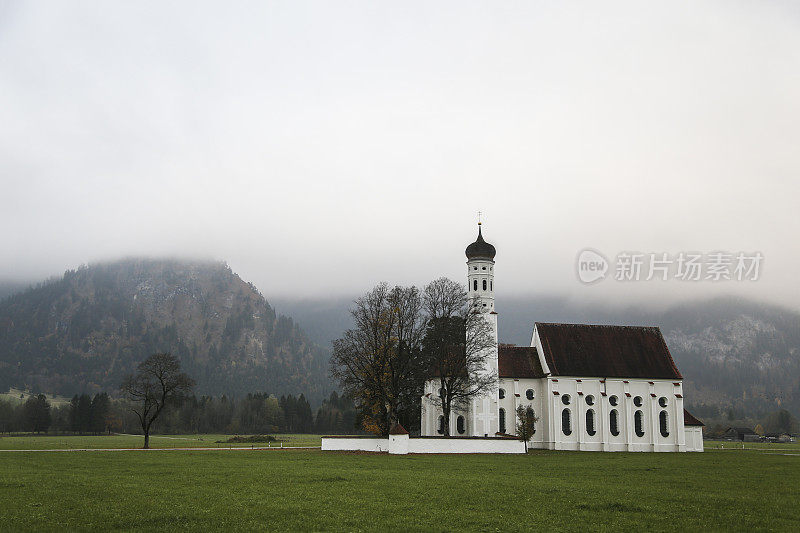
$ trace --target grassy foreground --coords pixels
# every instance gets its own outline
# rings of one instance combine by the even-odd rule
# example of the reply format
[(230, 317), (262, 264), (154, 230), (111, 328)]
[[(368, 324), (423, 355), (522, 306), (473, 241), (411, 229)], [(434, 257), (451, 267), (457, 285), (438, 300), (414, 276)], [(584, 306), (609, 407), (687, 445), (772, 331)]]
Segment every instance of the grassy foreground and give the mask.
[(646, 454), (535, 451), (527, 456), (396, 456), (324, 452), (313, 450), (218, 451), (82, 452), (66, 453), (0, 452), (0, 529), (7, 531), (46, 530), (275, 530), (588, 530), (682, 530), (698, 528), (717, 530), (800, 530), (800, 457), (750, 452), (710, 452), (702, 454)]

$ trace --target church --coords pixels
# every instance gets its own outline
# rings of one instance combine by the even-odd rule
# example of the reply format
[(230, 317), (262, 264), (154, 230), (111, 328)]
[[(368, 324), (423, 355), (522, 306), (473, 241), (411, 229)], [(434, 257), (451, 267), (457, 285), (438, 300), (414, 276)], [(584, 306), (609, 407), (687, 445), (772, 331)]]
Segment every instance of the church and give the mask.
[[(477, 239), (466, 248), (468, 297), (489, 324), (494, 336), (494, 346), (487, 348), (485, 368), (473, 370), (497, 375), (494, 387), (483, 395), (472, 399), (467, 410), (451, 412), (449, 426), (453, 437), (490, 437), (516, 434), (516, 408), (532, 406), (538, 418), (529, 447), (560, 450), (677, 452), (703, 450), (702, 423), (684, 409), (683, 378), (673, 360), (659, 327), (571, 324), (534, 322), (530, 346), (498, 344), (498, 313), (495, 308), (494, 285), (495, 247), (484, 240), (479, 222)], [(438, 379), (426, 380), (422, 401), (421, 436), (433, 437), (444, 433), (444, 417), (433, 399), (438, 393)]]

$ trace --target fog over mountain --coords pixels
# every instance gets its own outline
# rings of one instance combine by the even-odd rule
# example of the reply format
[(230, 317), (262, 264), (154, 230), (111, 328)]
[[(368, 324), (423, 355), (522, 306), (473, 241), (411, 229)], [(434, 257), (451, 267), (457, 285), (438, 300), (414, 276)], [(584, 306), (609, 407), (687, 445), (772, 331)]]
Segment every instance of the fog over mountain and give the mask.
[[(800, 109), (800, 9), (797, 2), (506, 2), (415, 2), (364, 4), (299, 0), (285, 3), (243, 1), (224, 7), (208, 2), (0, 2), (0, 179), (4, 203), (0, 215), (0, 280), (38, 281), (82, 264), (133, 256), (208, 258), (224, 261), (272, 298), (355, 294), (381, 280), (417, 285), (444, 274), (456, 280), (462, 275), (461, 251), (474, 237), (477, 210), (484, 212), (486, 237), (498, 247), (498, 284), (512, 294), (552, 293), (586, 301), (673, 302), (732, 294), (798, 308), (800, 250), (790, 238), (800, 232), (796, 211)], [(765, 262), (758, 282), (602, 282), (587, 288), (575, 278), (575, 257), (588, 246), (613, 259), (618, 253), (761, 252)]]

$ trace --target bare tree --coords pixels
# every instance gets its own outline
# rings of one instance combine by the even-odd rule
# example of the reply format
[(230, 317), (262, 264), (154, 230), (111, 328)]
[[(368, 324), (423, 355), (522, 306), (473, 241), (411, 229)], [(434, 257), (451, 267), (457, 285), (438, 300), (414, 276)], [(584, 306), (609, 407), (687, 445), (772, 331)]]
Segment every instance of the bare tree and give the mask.
[(451, 411), (468, 409), (471, 400), (492, 390), (497, 381), (497, 375), (487, 367), (489, 356), (496, 345), (491, 324), (469, 299), (461, 284), (446, 278), (439, 278), (424, 288), (424, 304), (427, 315), (427, 326), (423, 343), (423, 359), (426, 367), (438, 381), (439, 387), (438, 394), (431, 396), (432, 403), (441, 408), (444, 418), (443, 434), (450, 436), (449, 420)]
[(346, 393), (352, 397), (362, 412), (364, 429), (375, 433), (387, 434), (391, 426), (403, 412), (407, 413), (416, 406), (419, 396), (419, 356), (422, 337), (424, 333), (424, 317), (422, 313), (422, 298), (417, 288), (389, 287), (385, 282), (355, 300), (351, 313), (355, 326), (334, 342), (330, 366), (331, 375), (338, 380)]
[(186, 374), (181, 372), (180, 363), (177, 358), (168, 353), (158, 353), (150, 356), (138, 365), (138, 372), (125, 378), (121, 386), (122, 391), (133, 404), (132, 411), (138, 416), (144, 435), (144, 449), (149, 448), (149, 439), (151, 426), (167, 405), (181, 395), (190, 391), (196, 383)]
[(539, 418), (535, 413), (534, 409), (529, 405), (526, 408), (521, 405), (516, 408), (517, 419), (516, 430), (518, 438), (525, 443), (525, 452), (527, 453), (528, 449), (527, 445), (529, 440), (533, 437), (535, 430), (535, 425)]

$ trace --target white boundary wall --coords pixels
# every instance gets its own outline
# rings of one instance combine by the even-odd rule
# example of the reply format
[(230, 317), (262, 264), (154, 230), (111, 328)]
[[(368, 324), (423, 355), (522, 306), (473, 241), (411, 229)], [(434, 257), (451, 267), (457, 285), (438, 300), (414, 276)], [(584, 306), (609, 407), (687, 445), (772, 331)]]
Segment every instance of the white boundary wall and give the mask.
[(323, 436), (321, 447), (322, 451), (357, 451), (380, 452), (385, 452), (389, 451), (389, 439), (373, 437), (345, 436)]
[(391, 454), (426, 454), (437, 453), (456, 454), (460, 453), (477, 454), (525, 454), (525, 443), (513, 438), (501, 437), (489, 437), (485, 438), (477, 437), (425, 437), (411, 438), (407, 435), (390, 435), (388, 439), (384, 438), (344, 436), (323, 436), (321, 450), (326, 451), (358, 451), (387, 452)]

